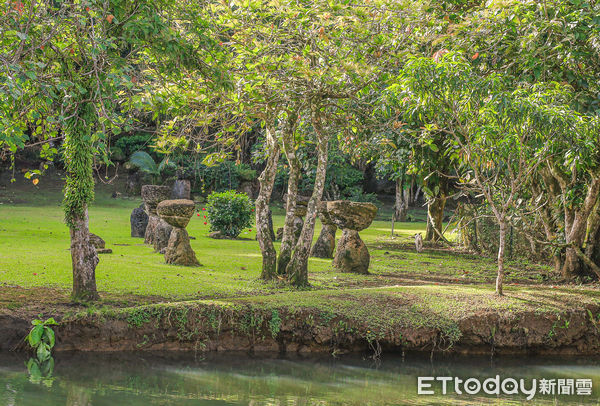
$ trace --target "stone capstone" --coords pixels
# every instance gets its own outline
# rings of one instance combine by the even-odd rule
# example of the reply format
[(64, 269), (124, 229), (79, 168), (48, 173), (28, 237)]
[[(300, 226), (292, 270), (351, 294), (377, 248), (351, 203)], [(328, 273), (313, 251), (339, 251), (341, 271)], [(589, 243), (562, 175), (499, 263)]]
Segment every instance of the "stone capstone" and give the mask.
[(141, 195), (144, 202), (145, 208), (148, 215), (156, 214), (156, 209), (158, 204), (162, 201), (169, 199), (171, 195), (171, 189), (169, 186), (149, 185), (143, 185), (141, 191)]
[(324, 225), (335, 225), (333, 221), (331, 219), (327, 210), (327, 202), (325, 201), (321, 201), (323, 202), (320, 202), (317, 208), (319, 218)]
[(185, 228), (189, 222), (195, 210), (195, 205), (193, 201), (185, 199), (178, 199), (174, 200), (165, 200), (159, 203), (157, 207), (157, 212), (161, 218), (174, 227), (179, 228)]
[(371, 224), (377, 213), (378, 209), (374, 204), (348, 201), (344, 200), (338, 200), (336, 201), (329, 201), (326, 205), (328, 215), (332, 222), (342, 229), (349, 229), (359, 231), (365, 229)]
[(141, 191), (142, 199), (143, 199), (146, 212), (149, 216), (144, 238), (145, 238), (144, 243), (154, 245), (155, 233), (160, 219), (156, 211), (157, 206), (161, 201), (169, 199), (171, 192), (171, 188), (167, 186), (149, 185), (143, 185)]

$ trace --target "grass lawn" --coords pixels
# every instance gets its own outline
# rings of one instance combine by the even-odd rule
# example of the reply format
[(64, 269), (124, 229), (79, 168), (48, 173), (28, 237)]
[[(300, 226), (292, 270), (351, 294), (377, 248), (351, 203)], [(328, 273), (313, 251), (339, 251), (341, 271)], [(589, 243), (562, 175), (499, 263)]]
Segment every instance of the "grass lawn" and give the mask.
[[(371, 252), (371, 274), (366, 276), (340, 273), (331, 268), (331, 260), (311, 258), (309, 263), (311, 292), (295, 291), (281, 283), (263, 283), (260, 279), (261, 257), (254, 230), (244, 232), (239, 240), (214, 240), (207, 237), (209, 231), (202, 214), (194, 216), (188, 227), (189, 234), (196, 238), (190, 242), (203, 266), (195, 268), (166, 265), (162, 255), (156, 253), (139, 238), (130, 237), (129, 214), (141, 202), (136, 198), (110, 198), (114, 186), (99, 185), (95, 204), (90, 209), (90, 230), (106, 240), (113, 253), (101, 255), (96, 272), (97, 285), (105, 304), (124, 306), (168, 301), (207, 300), (257, 301), (253, 297), (260, 297), (261, 303), (311, 303), (325, 307), (348, 300), (354, 303), (346, 310), (358, 311), (355, 307), (365, 301), (364, 294), (374, 299), (390, 293), (411, 299), (413, 304), (421, 303), (454, 313), (457, 309), (434, 302), (446, 303), (450, 298), (486, 295), (485, 303), (491, 303), (496, 269), (494, 259), (449, 250), (443, 246), (429, 247), (422, 253), (416, 253), (412, 242), (414, 233), (424, 232), (424, 222), (395, 224), (396, 236), (390, 237), (391, 222), (379, 218), (361, 235)], [(54, 304), (67, 304), (72, 281), (68, 230), (62, 220), (63, 214), (60, 206), (61, 188), (58, 182), (43, 179), (37, 187), (22, 181), (0, 187), (0, 311), (23, 308), (46, 310)], [(533, 289), (534, 284), (555, 284), (549, 266), (513, 261), (508, 266), (506, 281), (509, 295), (519, 292), (520, 298), (509, 303), (515, 306), (524, 301), (535, 303), (532, 292), (547, 293), (548, 289)], [(597, 301), (597, 287), (584, 288), (566, 287), (560, 289), (569, 294), (590, 293), (590, 298)], [(274, 210), (275, 227), (282, 226), (284, 217), (281, 210)], [(470, 307), (469, 300), (464, 300), (464, 306)], [(318, 221), (316, 236), (321, 226)], [(539, 303), (548, 300), (540, 297)]]

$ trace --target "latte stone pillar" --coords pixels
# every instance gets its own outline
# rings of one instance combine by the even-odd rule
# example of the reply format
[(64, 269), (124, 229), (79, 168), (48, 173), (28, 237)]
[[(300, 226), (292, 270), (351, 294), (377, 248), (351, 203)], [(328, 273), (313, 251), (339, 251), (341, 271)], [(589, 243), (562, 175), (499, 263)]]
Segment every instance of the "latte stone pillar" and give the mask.
[(173, 227), (164, 253), (166, 263), (171, 264), (187, 266), (199, 266), (200, 264), (196, 257), (195, 253), (191, 247), (189, 236), (185, 228), (189, 222), (195, 210), (195, 205), (193, 201), (185, 199), (177, 199), (175, 200), (166, 200), (159, 203), (157, 207), (157, 212), (161, 219)]
[(311, 250), (311, 256), (319, 258), (333, 258), (336, 242), (336, 237), (337, 227), (333, 222), (329, 216), (326, 205), (327, 202), (320, 202), (318, 209), (318, 214), (322, 224), (322, 228), (318, 238)]
[(144, 243), (154, 245), (155, 240), (156, 228), (161, 220), (156, 211), (157, 205), (162, 201), (169, 199), (171, 192), (171, 188), (167, 186), (149, 185), (144, 185), (141, 190), (141, 194), (146, 212), (148, 215), (148, 224), (145, 231), (144, 238)]
[(131, 237), (144, 238), (146, 230), (148, 223), (148, 215), (144, 208), (143, 202), (139, 207), (133, 209), (130, 218)]
[(191, 184), (190, 180), (184, 179), (177, 179), (173, 185), (171, 196), (172, 199), (186, 199), (191, 200)]
[(360, 237), (358, 232), (365, 229), (371, 224), (377, 213), (377, 207), (370, 203), (363, 203), (340, 200), (327, 202), (327, 211), (331, 221), (342, 229), (342, 235), (339, 242), (333, 262), (333, 266), (341, 272), (349, 272), (363, 274), (368, 274), (368, 270), (370, 261), (370, 255), (366, 246)]

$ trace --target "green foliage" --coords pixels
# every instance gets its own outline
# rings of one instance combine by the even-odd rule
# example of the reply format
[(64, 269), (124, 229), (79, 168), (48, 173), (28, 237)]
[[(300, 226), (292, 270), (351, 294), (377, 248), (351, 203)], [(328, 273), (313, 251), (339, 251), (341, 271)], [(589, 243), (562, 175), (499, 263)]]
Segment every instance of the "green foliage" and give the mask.
[(209, 192), (222, 192), (228, 190), (236, 189), (242, 181), (251, 181), (256, 179), (256, 171), (252, 169), (246, 164), (237, 164), (232, 161), (227, 160), (217, 164), (208, 166), (202, 163), (194, 161), (190, 162), (183, 161), (183, 170), (187, 178), (199, 179), (199, 191), (204, 193)]
[(158, 165), (154, 160), (151, 155), (144, 151), (136, 151), (130, 158), (128, 162), (131, 166), (138, 168), (139, 170), (152, 176), (154, 183), (159, 183), (166, 173), (173, 173), (176, 167), (174, 163), (170, 162), (168, 157), (165, 157)]
[(345, 200), (348, 200), (358, 202), (363, 202), (372, 203), (380, 207), (383, 205), (375, 193), (366, 193), (362, 190), (362, 186), (357, 186), (355, 187), (345, 189), (345, 192), (343, 196)]
[(254, 217), (254, 209), (249, 197), (245, 194), (231, 190), (223, 193), (213, 192), (207, 198), (206, 210), (211, 231), (219, 231), (225, 235), (234, 238), (238, 237), (242, 230), (251, 225)]
[(69, 227), (74, 227), (77, 220), (83, 219), (87, 206), (93, 201), (94, 197), (93, 158), (94, 152), (91, 133), (88, 120), (93, 116), (93, 106), (89, 103), (84, 103), (81, 107), (82, 111), (79, 116), (70, 119), (65, 130), (65, 141), (62, 146), (66, 172), (66, 179), (63, 202), (65, 213), (65, 221)]
[(135, 135), (126, 135), (119, 138), (115, 143), (113, 148), (119, 148), (125, 156), (130, 156), (138, 151), (145, 151), (149, 153), (151, 152), (150, 144), (154, 136), (150, 134), (137, 134)]
[(513, 76), (516, 82), (527, 82), (531, 83), (555, 81), (570, 85), (576, 90), (572, 99), (575, 109), (579, 111), (596, 112), (600, 111), (599, 77), (600, 73), (600, 58), (598, 38), (600, 34), (600, 7), (597, 2), (588, 1), (532, 2), (509, 1), (511, 2), (488, 2), (484, 5), (473, 8), (469, 13), (465, 13), (463, 23), (452, 27), (460, 27), (458, 31), (447, 32), (437, 40), (450, 49), (460, 48), (474, 59), (474, 63), (479, 71), (485, 74), (496, 72)]
[[(328, 161), (325, 185), (324, 196), (330, 200), (345, 199), (357, 201), (372, 202), (378, 202), (376, 195), (363, 193), (363, 188), (364, 176), (363, 172), (352, 165), (349, 155), (341, 151), (338, 147), (337, 141), (331, 140), (329, 150)], [(314, 186), (316, 161), (316, 157), (313, 143), (305, 143), (298, 148), (295, 152), (303, 164), (303, 172), (299, 184), (299, 191), (304, 194), (309, 194)], [(288, 165), (280, 162), (275, 181), (275, 188), (283, 191), (286, 190), (289, 174)], [(261, 149), (260, 142), (257, 149)]]
[(237, 175), (240, 180), (243, 181), (252, 181), (257, 179), (257, 175), (256, 170), (250, 168), (248, 165), (244, 164), (240, 164), (235, 166)]
[(271, 318), (269, 321), (269, 329), (273, 338), (276, 338), (280, 331), (281, 327), (282, 320), (281, 319), (279, 313), (277, 309), (273, 309), (272, 311)]
[(32, 321), (33, 327), (25, 338), (30, 347), (34, 350), (38, 361), (44, 362), (51, 358), (51, 351), (55, 344), (55, 334), (51, 326), (59, 324), (52, 318), (50, 318), (44, 321), (37, 319)]

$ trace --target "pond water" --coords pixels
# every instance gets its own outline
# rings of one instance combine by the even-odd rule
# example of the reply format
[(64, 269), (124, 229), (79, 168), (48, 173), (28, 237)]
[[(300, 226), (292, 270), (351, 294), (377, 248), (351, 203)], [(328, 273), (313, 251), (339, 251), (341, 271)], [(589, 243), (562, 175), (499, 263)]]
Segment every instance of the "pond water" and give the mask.
[[(529, 404), (600, 404), (600, 358), (495, 358), (461, 356), (445, 357), (409, 356), (405, 358), (387, 355), (379, 362), (357, 356), (337, 358), (323, 356), (319, 358), (285, 358), (238, 355), (211, 355), (200, 359), (193, 354), (146, 353), (126, 354), (57, 354), (51, 375), (46, 371), (45, 377), (29, 373), (23, 355), (0, 354), (0, 406), (24, 406), (178, 405), (389, 405), (393, 404), (424, 405), (523, 404), (527, 395), (467, 394), (455, 394), (453, 381), (448, 384), (448, 394), (442, 395), (441, 381), (433, 382), (434, 395), (417, 395), (417, 377), (442, 377), (477, 378), (481, 381), (498, 376), (501, 384), (508, 378), (524, 379), (526, 390), (530, 389), (532, 379), (537, 379), (538, 392)], [(574, 396), (553, 396), (539, 393), (541, 378), (559, 385), (559, 379), (574, 379), (562, 383), (560, 388), (574, 388)], [(585, 380), (592, 380), (591, 395), (585, 395), (587, 384)], [(493, 392), (495, 384), (489, 383), (488, 390)]]

